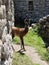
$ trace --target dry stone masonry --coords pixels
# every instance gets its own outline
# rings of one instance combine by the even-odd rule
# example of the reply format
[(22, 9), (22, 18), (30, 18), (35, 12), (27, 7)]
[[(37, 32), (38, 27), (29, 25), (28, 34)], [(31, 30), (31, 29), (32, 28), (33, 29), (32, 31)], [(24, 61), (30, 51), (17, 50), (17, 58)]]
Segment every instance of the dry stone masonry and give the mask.
[(12, 56), (13, 52), (12, 45), (12, 40), (11, 31), (12, 31), (11, 27), (14, 26), (14, 5), (13, 0), (0, 0), (0, 65), (12, 65)]
[(48, 15), (44, 17), (39, 20), (39, 32), (45, 41), (47, 41), (46, 46), (47, 47), (49, 47), (49, 15)]
[[(15, 17), (20, 16), (24, 18), (26, 18), (26, 17), (30, 19), (33, 19), (38, 22), (39, 18), (43, 18), (41, 17), (45, 16), (49, 14), (49, 0), (14, 0), (15, 5), (14, 3), (15, 9)], [(29, 11), (29, 6), (31, 6), (32, 6), (33, 10), (31, 11)], [(30, 5), (29, 4), (30, 1)], [(34, 3), (31, 3), (32, 2)], [(31, 5), (31, 4), (32, 4), (33, 5)]]

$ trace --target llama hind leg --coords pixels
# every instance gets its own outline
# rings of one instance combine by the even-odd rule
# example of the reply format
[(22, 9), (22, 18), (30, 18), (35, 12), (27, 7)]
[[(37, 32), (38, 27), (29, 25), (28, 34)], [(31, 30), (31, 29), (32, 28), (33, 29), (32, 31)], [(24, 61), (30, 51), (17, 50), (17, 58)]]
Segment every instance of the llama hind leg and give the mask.
[(23, 49), (23, 40), (20, 36), (21, 44), (21, 49)]
[(21, 40), (21, 50), (22, 48), (25, 52), (24, 42), (22, 37), (20, 38)]

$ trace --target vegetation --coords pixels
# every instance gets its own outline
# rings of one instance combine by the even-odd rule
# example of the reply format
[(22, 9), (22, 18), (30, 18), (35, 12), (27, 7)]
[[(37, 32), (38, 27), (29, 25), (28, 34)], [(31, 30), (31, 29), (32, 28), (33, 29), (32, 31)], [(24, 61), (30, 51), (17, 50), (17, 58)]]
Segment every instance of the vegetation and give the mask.
[[(34, 31), (34, 29), (30, 29), (32, 30), (29, 30), (28, 34), (24, 37), (24, 41), (25, 45), (31, 46), (35, 48), (36, 48), (37, 52), (40, 54), (42, 59), (48, 61), (49, 63), (49, 52), (46, 50), (44, 41), (42, 39), (37, 33), (38, 32)], [(20, 43), (20, 39), (17, 37), (16, 36), (13, 40), (15, 43), (16, 45), (16, 43)]]
[(13, 60), (12, 65), (40, 65), (38, 64), (33, 64), (31, 60), (24, 54), (16, 53), (14, 53), (13, 58)]

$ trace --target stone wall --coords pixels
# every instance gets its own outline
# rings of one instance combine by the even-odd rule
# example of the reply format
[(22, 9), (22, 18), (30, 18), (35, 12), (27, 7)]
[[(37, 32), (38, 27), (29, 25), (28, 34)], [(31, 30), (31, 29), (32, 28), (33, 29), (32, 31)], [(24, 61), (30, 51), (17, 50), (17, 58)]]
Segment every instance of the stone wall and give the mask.
[(49, 47), (49, 15), (48, 15), (44, 17), (39, 20), (39, 29), (38, 29), (40, 34), (44, 40), (46, 43), (47, 41), (46, 46), (47, 47)]
[(0, 64), (3, 65), (12, 65), (12, 55), (13, 51), (12, 46), (12, 38), (11, 34), (12, 30), (12, 26), (14, 26), (14, 7), (13, 0), (0, 0)]
[[(27, 17), (35, 20), (36, 21), (38, 21), (40, 17), (41, 19), (44, 15), (45, 16), (49, 14), (49, 0), (14, 0), (15, 12), (15, 17), (18, 16), (22, 16), (23, 18)], [(28, 1), (33, 1), (33, 5), (34, 9), (31, 13), (28, 9)]]

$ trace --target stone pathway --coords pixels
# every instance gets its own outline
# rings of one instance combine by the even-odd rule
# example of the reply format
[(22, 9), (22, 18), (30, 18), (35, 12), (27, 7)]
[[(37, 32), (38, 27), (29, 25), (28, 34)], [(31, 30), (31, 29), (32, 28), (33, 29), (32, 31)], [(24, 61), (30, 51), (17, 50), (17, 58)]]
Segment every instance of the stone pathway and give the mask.
[[(25, 50), (25, 54), (32, 60), (32, 62), (37, 64), (44, 65), (49, 65), (49, 64), (47, 64), (47, 62), (40, 59), (40, 57), (35, 49), (36, 48), (33, 48), (29, 46), (25, 46), (26, 52)], [(16, 52), (20, 50), (20, 45), (13, 45), (14, 48)]]

